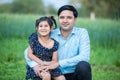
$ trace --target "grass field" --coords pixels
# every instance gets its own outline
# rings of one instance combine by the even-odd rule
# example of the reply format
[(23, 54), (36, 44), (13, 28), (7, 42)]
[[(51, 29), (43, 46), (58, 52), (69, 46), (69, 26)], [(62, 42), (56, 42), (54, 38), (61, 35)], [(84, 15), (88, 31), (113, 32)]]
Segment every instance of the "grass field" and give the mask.
[[(26, 64), (24, 57), (24, 53), (23, 55), (25, 49), (28, 45), (28, 36), (35, 30), (34, 27), (35, 20), (40, 17), (39, 15), (35, 15), (11, 14), (0, 14), (0, 80), (25, 80), (26, 68), (25, 66)], [(87, 29), (89, 33), (90, 37), (91, 45), (91, 56), (90, 63), (92, 67), (93, 80), (119, 80), (120, 78), (120, 58), (119, 60), (120, 54), (120, 25), (119, 20), (101, 19), (97, 19), (92, 21), (88, 19), (79, 18), (77, 22), (76, 26), (81, 27), (83, 27)]]

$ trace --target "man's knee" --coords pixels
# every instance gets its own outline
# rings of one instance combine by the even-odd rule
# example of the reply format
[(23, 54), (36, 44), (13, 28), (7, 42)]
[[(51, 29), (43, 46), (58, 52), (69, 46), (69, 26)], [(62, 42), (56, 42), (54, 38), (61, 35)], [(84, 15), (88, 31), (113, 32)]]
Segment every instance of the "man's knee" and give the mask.
[(77, 65), (75, 71), (75, 76), (74, 74), (75, 79), (73, 80), (77, 79), (75, 80), (92, 80), (91, 68), (89, 63), (84, 61), (80, 61)]
[(85, 61), (81, 61), (77, 64), (76, 69), (76, 71), (81, 72), (89, 72), (90, 71), (91, 73), (91, 68), (89, 63)]

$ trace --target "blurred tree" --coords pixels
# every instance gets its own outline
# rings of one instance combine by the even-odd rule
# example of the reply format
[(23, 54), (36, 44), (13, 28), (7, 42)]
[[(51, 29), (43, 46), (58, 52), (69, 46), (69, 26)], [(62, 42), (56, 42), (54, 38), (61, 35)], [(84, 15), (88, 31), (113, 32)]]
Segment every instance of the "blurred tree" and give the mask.
[(109, 8), (108, 9), (108, 15), (112, 17), (113, 18), (120, 18), (120, 0), (104, 0), (106, 4), (107, 4)]
[(38, 14), (43, 14), (47, 15), (52, 14), (56, 14), (56, 9), (52, 6), (54, 5), (50, 5), (46, 7), (45, 7), (42, 1), (43, 0), (13, 0), (13, 2), (11, 3), (4, 3), (4, 4), (0, 2), (0, 13), (23, 13)]
[(53, 15), (51, 14), (56, 15), (57, 14), (56, 11), (55, 7), (52, 5), (47, 5), (49, 6), (44, 6), (44, 10), (46, 15)]
[(57, 15), (56, 11), (57, 11), (53, 5), (49, 5), (48, 10), (49, 10), (49, 14), (53, 14)]
[(44, 7), (41, 0), (14, 0), (12, 4), (12, 12), (15, 13), (35, 13), (44, 14), (45, 12), (44, 11)]
[(88, 9), (90, 13), (90, 19), (93, 19), (91, 20), (95, 19), (95, 7), (97, 3), (96, 4), (95, 0), (81, 0), (81, 4), (82, 2), (87, 9), (88, 7)]
[[(82, 11), (84, 11), (83, 15), (85, 13), (86, 15), (89, 15), (87, 13), (90, 13), (90, 17), (91, 19), (95, 19), (95, 7), (94, 6), (95, 6), (95, 3), (94, 0), (76, 0), (75, 2), (74, 0), (70, 0), (70, 4), (71, 4), (77, 7), (77, 8), (80, 8), (80, 6), (79, 5), (83, 5), (81, 6), (81, 9), (78, 10), (79, 12), (82, 13)], [(86, 12), (88, 12), (86, 13)], [(88, 11), (87, 11), (88, 10)]]
[(117, 18), (115, 17), (120, 18), (120, 4), (119, 6), (120, 0), (79, 0), (73, 1), (75, 0), (70, 0), (70, 4), (71, 4), (75, 6), (79, 4), (83, 5), (81, 6), (83, 7), (78, 10), (79, 12), (84, 14), (85, 15), (86, 14), (87, 16), (89, 12), (90, 16), (90, 18), (93, 19), (96, 17), (94, 16), (105, 18), (105, 17), (109, 18), (107, 17), (112, 18)]
[(0, 2), (0, 13), (4, 13), (2, 12), (6, 13), (10, 13), (11, 11), (11, 4), (10, 3), (2, 4)]

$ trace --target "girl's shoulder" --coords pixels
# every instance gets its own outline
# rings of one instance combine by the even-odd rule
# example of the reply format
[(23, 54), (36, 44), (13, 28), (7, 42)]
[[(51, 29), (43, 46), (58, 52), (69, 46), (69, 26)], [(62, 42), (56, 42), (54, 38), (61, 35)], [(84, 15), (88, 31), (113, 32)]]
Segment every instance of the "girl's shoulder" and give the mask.
[(37, 38), (37, 32), (33, 32), (29, 37), (29, 40), (33, 40)]
[(54, 41), (54, 44), (59, 45), (58, 40), (57, 42), (54, 38), (50, 38)]
[(54, 51), (58, 50), (59, 44), (54, 38), (51, 38), (54, 42), (52, 49)]

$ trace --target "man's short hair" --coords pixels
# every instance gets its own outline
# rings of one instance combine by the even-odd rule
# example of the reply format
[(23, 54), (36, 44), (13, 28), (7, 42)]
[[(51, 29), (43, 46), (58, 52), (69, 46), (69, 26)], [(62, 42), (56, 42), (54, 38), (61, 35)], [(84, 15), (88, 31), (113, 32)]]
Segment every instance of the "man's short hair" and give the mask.
[(58, 16), (59, 16), (61, 12), (65, 10), (69, 10), (73, 12), (74, 17), (77, 18), (78, 14), (77, 10), (71, 5), (65, 5), (61, 7), (60, 7), (58, 11)]

